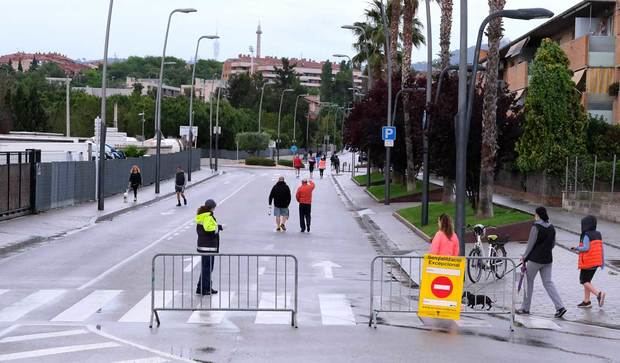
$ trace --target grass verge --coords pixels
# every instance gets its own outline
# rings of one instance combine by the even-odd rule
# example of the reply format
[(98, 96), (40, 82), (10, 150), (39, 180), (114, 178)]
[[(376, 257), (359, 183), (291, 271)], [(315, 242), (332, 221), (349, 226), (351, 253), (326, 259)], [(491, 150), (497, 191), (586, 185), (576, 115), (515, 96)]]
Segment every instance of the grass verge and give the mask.
[[(372, 172), (371, 175), (371, 185), (375, 183), (383, 183), (385, 179), (384, 178), (383, 174), (379, 172)], [(361, 174), (363, 175), (358, 175), (353, 178), (362, 186), (366, 186), (367, 180), (367, 174)]]

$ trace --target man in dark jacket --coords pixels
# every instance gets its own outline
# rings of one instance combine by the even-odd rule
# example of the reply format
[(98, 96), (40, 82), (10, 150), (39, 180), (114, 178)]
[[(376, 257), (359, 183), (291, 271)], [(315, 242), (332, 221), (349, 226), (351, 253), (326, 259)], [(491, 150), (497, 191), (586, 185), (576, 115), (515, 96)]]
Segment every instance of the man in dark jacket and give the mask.
[(177, 199), (177, 206), (181, 206), (180, 198), (182, 197), (185, 205), (187, 205), (187, 201), (184, 192), (186, 185), (186, 181), (185, 174), (183, 170), (180, 166), (178, 166), (176, 171), (175, 180), (175, 191)]
[(289, 207), (291, 200), (291, 194), (289, 186), (284, 182), (284, 177), (280, 176), (278, 181), (273, 187), (270, 193), (268, 203), (269, 201), (269, 207), (271, 210), (271, 205), (273, 200), (274, 208), (274, 214), (276, 222), (277, 231), (286, 231), (286, 222), (289, 216)]
[(212, 273), (215, 259), (212, 254), (219, 253), (219, 232), (223, 230), (222, 225), (218, 224), (213, 213), (216, 206), (216, 202), (210, 198), (198, 210), (195, 219), (196, 223), (197, 241), (197, 252), (203, 254), (211, 254), (206, 256), (201, 256), (201, 274), (196, 289), (196, 294), (203, 295), (208, 295), (217, 294), (217, 290), (212, 288), (211, 273)]
[(535, 222), (531, 229), (525, 253), (523, 254), (522, 261), (526, 266), (526, 270), (527, 286), (522, 308), (517, 311), (518, 314), (529, 314), (533, 291), (535, 276), (540, 273), (544, 288), (555, 306), (556, 311), (555, 317), (560, 318), (567, 312), (552, 280), (552, 251), (555, 245), (555, 239), (556, 233), (553, 225), (549, 223), (549, 217), (544, 207), (537, 207), (535, 213)]

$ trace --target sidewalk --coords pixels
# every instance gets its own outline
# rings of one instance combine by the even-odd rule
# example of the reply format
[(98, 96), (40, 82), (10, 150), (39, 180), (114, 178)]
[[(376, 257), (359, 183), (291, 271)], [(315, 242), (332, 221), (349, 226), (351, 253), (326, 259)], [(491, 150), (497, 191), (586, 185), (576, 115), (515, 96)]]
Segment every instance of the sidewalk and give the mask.
[[(31, 244), (53, 239), (88, 228), (99, 221), (112, 218), (115, 216), (140, 206), (147, 205), (168, 197), (174, 194), (174, 178), (160, 182), (160, 195), (155, 194), (155, 184), (138, 189), (138, 202), (134, 203), (132, 194), (126, 204), (123, 200), (123, 195), (119, 194), (105, 198), (105, 210), (100, 212), (97, 208), (97, 202), (88, 202), (73, 206), (48, 211), (38, 214), (25, 216), (0, 222), (0, 253), (13, 251)], [(202, 170), (192, 172), (192, 181), (187, 183), (187, 189), (220, 175), (209, 170), (208, 163), (203, 158), (202, 163)]]
[[(608, 294), (604, 310), (594, 306), (591, 310), (580, 310), (576, 306), (583, 298), (583, 289), (579, 283), (576, 254), (565, 248), (555, 248), (554, 253), (553, 277), (568, 312), (565, 316), (566, 320), (593, 325), (610, 327), (620, 329), (620, 281), (620, 276), (617, 271), (607, 267), (597, 272), (593, 281), (596, 286), (601, 288)], [(376, 202), (351, 180), (350, 174), (342, 174), (333, 178), (360, 216), (374, 225), (389, 238), (391, 250), (383, 253), (402, 255), (400, 254), (424, 255), (430, 246), (391, 215), (396, 210), (410, 206), (416, 203), (393, 203), (387, 206)], [(535, 284), (532, 308), (532, 315), (552, 319), (554, 309), (538, 277)], [(549, 212), (553, 219), (553, 223), (560, 228), (576, 221), (580, 221), (581, 217), (553, 208)], [(509, 198), (497, 196), (496, 202), (513, 208), (531, 212), (535, 207), (526, 203), (513, 201)], [(558, 240), (566, 241), (558, 245), (566, 247), (576, 244), (578, 236), (566, 229), (558, 230)], [(525, 250), (526, 244), (510, 244), (506, 246), (509, 257), (518, 258)], [(608, 222), (601, 224), (604, 234), (615, 236), (612, 231), (603, 228), (614, 228), (620, 232), (620, 226)], [(606, 250), (607, 256), (615, 252), (611, 247)], [(575, 225), (580, 227), (580, 222)]]

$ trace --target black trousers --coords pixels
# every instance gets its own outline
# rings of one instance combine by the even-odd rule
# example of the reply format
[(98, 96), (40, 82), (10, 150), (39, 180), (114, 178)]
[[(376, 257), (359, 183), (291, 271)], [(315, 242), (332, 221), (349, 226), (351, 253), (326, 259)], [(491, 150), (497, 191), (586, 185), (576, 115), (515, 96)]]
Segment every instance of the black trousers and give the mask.
[(212, 283), (211, 278), (211, 274), (213, 270), (214, 266), (214, 256), (201, 256), (201, 275), (198, 281), (196, 292), (202, 294), (210, 293), (212, 288), (211, 283)]
[(134, 199), (138, 198), (137, 197), (137, 192), (139, 185), (131, 185), (132, 191), (133, 189)]
[(310, 230), (311, 220), (311, 204), (301, 204), (300, 202), (299, 207), (300, 227), (302, 231)]

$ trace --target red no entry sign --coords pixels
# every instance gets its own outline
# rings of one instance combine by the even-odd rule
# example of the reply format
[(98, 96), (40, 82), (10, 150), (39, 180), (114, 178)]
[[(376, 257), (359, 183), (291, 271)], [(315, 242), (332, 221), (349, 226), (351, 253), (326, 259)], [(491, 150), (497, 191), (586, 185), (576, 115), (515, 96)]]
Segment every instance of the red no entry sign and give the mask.
[(439, 276), (432, 281), (431, 286), (431, 290), (433, 294), (438, 298), (445, 298), (449, 296), (452, 292), (453, 288), (453, 284), (451, 280), (447, 277), (443, 276)]

